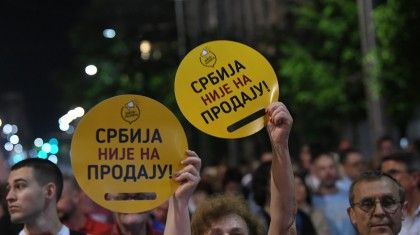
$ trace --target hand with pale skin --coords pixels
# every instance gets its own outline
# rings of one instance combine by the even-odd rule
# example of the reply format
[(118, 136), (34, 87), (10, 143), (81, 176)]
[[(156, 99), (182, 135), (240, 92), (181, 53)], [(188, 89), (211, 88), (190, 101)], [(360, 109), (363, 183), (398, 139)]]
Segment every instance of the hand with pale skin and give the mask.
[(186, 165), (183, 169), (175, 173), (175, 180), (181, 184), (169, 200), (168, 214), (164, 233), (165, 235), (184, 234), (191, 234), (190, 222), (190, 218), (188, 208), (188, 201), (191, 196), (195, 190), (200, 180), (201, 159), (198, 156), (194, 151), (188, 150), (186, 154), (187, 154), (187, 158), (181, 161), (181, 164)]
[(269, 105), (266, 110), (269, 120), (267, 125), (267, 129), (272, 147), (273, 156), (271, 180), (271, 189), (270, 212), (271, 221), (268, 234), (271, 235), (276, 235), (283, 234), (292, 235), (296, 234), (295, 219), (297, 209), (295, 197), (294, 183), (294, 179), (288, 146), (288, 141), (293, 121), (293, 120), (286, 106), (280, 102), (276, 102)]

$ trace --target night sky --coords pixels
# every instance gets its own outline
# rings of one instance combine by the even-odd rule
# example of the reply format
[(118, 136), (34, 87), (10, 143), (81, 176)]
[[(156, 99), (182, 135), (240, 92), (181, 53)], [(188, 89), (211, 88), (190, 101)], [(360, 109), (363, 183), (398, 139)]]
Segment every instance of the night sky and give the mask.
[(63, 107), (60, 101), (60, 91), (55, 88), (52, 81), (52, 76), (55, 72), (68, 66), (73, 56), (68, 37), (68, 32), (76, 23), (80, 15), (80, 10), (84, 1), (60, 1), (0, 0), (0, 96), (9, 91), (15, 91), (23, 93), (26, 104), (26, 112), (31, 133), (36, 136), (41, 136), (53, 131), (58, 131), (57, 119), (68, 111), (69, 107)]

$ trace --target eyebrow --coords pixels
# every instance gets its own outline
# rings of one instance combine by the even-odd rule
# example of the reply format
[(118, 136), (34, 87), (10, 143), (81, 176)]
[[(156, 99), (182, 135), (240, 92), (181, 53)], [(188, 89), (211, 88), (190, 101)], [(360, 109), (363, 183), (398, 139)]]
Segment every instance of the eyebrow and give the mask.
[(381, 199), (385, 197), (391, 197), (396, 199), (398, 198), (393, 195), (391, 194), (393, 193), (389, 193), (389, 194), (380, 195), (379, 197), (372, 196), (370, 197), (366, 196), (368, 197), (363, 197), (359, 200), (361, 201), (366, 199), (379, 198)]
[[(234, 232), (241, 232), (242, 234), (246, 234), (245, 233), (242, 228), (236, 227), (233, 228), (228, 231), (229, 233)], [(216, 232), (222, 232), (222, 229), (218, 228), (214, 228), (210, 230), (211, 233)]]

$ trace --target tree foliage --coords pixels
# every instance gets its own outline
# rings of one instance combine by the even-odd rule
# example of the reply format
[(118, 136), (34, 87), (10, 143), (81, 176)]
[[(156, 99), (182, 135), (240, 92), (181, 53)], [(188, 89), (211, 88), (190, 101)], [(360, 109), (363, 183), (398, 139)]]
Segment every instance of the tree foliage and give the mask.
[[(174, 17), (173, 2), (160, 0), (156, 1), (138, 1), (130, 0), (121, 2), (110, 0), (93, 0), (85, 8), (82, 14), (80, 22), (70, 33), (70, 38), (76, 54), (72, 68), (57, 75), (67, 98), (66, 102), (81, 105), (88, 109), (106, 98), (122, 94), (141, 94), (159, 100), (169, 106), (174, 106), (173, 92), (173, 80), (178, 60), (176, 53)], [(139, 48), (140, 43), (144, 40), (150, 41), (152, 47), (149, 55), (142, 55)], [(84, 73), (84, 68), (91, 63), (98, 68), (98, 73), (90, 77)], [(102, 32), (106, 29), (114, 29), (117, 35), (113, 38), (105, 38)]]
[(295, 125), (301, 141), (335, 143), (344, 123), (358, 121), (366, 115), (363, 106), (364, 96), (361, 75), (361, 63), (360, 40), (358, 30), (357, 7), (356, 2), (351, 0), (338, 1), (332, 0), (320, 0), (294, 6), (291, 10), (292, 23), (290, 25), (286, 42), (280, 47), (281, 53), (279, 75), (280, 73), (281, 100), (288, 103), (297, 121)]
[(419, 25), (420, 19), (420, 2), (415, 0), (388, 0), (376, 7), (374, 13), (374, 22), (378, 45), (377, 49), (375, 53), (377, 60), (376, 72), (380, 81), (380, 90), (387, 103), (388, 111), (401, 130), (404, 131), (408, 122), (412, 120), (415, 114), (415, 106), (420, 99), (420, 95), (418, 91), (420, 84), (419, 73), (420, 75), (420, 59), (419, 55), (420, 49), (420, 29)]

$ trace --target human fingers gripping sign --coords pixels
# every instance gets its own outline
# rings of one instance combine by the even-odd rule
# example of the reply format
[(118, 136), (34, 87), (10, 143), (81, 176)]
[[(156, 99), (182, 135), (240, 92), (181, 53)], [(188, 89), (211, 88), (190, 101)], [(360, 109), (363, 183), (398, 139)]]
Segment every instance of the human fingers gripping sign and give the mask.
[(194, 191), (199, 182), (201, 178), (200, 179), (201, 160), (195, 152), (188, 150), (187, 153), (188, 157), (181, 162), (184, 166), (184, 168), (174, 174), (176, 176), (175, 180), (180, 183), (180, 187), (175, 191), (175, 197), (179, 200), (183, 200), (187, 201)]
[(222, 138), (239, 138), (251, 135), (262, 129), (266, 123), (264, 108), (278, 99), (279, 92), (277, 76), (268, 61), (257, 51), (243, 44), (230, 41), (212, 41), (201, 45), (189, 52), (178, 67), (175, 82), (175, 94), (178, 105), (187, 120), (200, 130), (210, 135)]
[(179, 185), (175, 180), (175, 173), (183, 168), (182, 160), (186, 158), (185, 152), (188, 148), (187, 140), (183, 128), (173, 113), (159, 102), (143, 96), (135, 95), (121, 95), (106, 100), (98, 104), (87, 113), (80, 122), (72, 139), (71, 152), (71, 162), (75, 176), (83, 191), (98, 204), (110, 210), (125, 213), (133, 213), (147, 211), (160, 205), (164, 202), (175, 192)]

